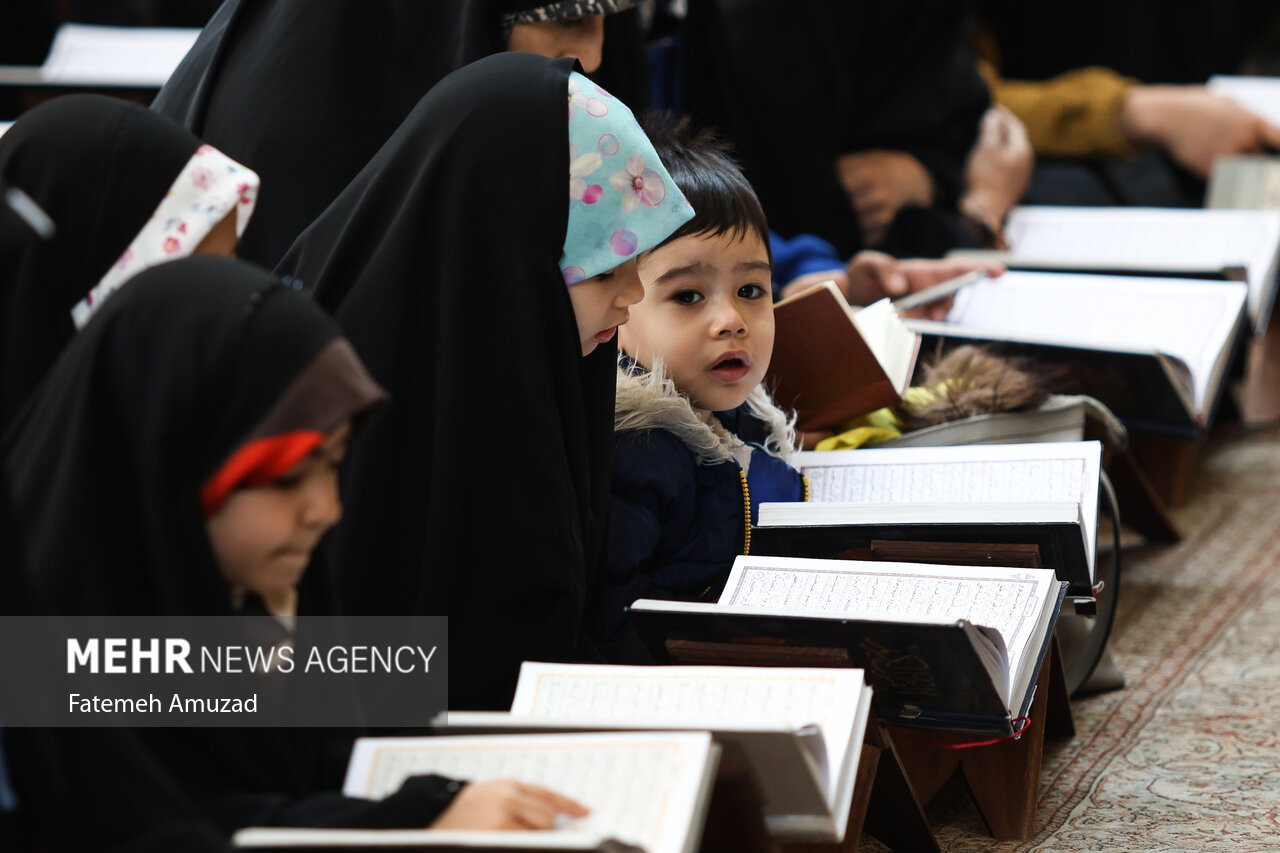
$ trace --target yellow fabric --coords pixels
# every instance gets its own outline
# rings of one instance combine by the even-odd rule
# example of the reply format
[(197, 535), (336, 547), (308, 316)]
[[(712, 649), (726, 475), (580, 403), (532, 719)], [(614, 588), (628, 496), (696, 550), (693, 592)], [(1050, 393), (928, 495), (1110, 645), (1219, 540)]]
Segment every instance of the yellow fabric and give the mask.
[[(893, 408), (882, 408), (856, 419), (846, 422), (835, 435), (817, 443), (813, 448), (820, 451), (858, 448), (879, 444), (902, 435), (902, 422)], [(922, 386), (910, 386), (903, 400), (904, 407), (916, 406), (934, 402), (952, 381), (948, 380), (935, 389)]]
[(1139, 149), (1124, 137), (1120, 127), (1120, 112), (1124, 96), (1138, 81), (1124, 77), (1106, 68), (1090, 67), (1070, 71), (1045, 81), (1019, 81), (1002, 79), (993, 64), (979, 59), (979, 69), (988, 84), (994, 101), (1008, 108), (1023, 122), (1035, 153), (1047, 157), (1105, 157), (1134, 155)]
[(900, 436), (901, 432), (897, 430), (860, 426), (843, 432), (821, 441), (816, 445), (815, 449), (821, 451), (847, 449), (852, 449), (879, 444)]
[(840, 432), (829, 438), (822, 440), (814, 447), (818, 450), (852, 449), (880, 443), (901, 436), (900, 422), (893, 409), (883, 408), (869, 414), (843, 424)]

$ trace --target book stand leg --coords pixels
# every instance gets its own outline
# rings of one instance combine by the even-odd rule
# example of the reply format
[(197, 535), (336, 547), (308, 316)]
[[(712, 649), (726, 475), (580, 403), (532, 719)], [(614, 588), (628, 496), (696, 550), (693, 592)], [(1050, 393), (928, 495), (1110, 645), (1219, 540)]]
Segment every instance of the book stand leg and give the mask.
[(1181, 540), (1181, 534), (1168, 512), (1167, 506), (1146, 474), (1138, 465), (1130, 451), (1121, 451), (1114, 454), (1106, 469), (1120, 504), (1120, 513), (1125, 525), (1134, 529), (1149, 541), (1175, 543)]
[(868, 721), (844, 843), (838, 844), (793, 843), (781, 845), (780, 853), (854, 853), (857, 849), (864, 829), (894, 851), (902, 853), (938, 853), (940, 848), (926, 817), (921, 804), (910, 784), (887, 731), (874, 718)]
[(1191, 470), (1198, 444), (1194, 441), (1147, 433), (1130, 433), (1130, 448), (1140, 469), (1145, 473), (1155, 492), (1167, 507), (1178, 507), (1185, 503)]
[[(892, 849), (904, 853), (935, 853), (940, 849), (923, 810), (923, 800), (916, 792), (889, 734), (874, 716), (867, 723), (845, 838), (841, 844), (789, 843), (777, 848), (784, 853), (852, 853), (857, 849), (865, 822), (867, 831)], [(851, 667), (847, 649), (804, 647), (745, 646), (723, 643), (680, 640), (668, 640), (667, 651), (672, 663), (684, 665), (721, 665)], [(721, 791), (718, 779), (704, 839), (703, 853), (722, 850), (753, 850), (757, 847), (706, 847), (709, 833), (714, 841), (719, 830), (713, 826)], [(740, 798), (724, 797), (725, 802), (737, 802), (746, 823), (763, 814), (757, 797), (753, 806)]]
[(926, 852), (940, 851), (940, 847), (924, 812), (923, 803), (911, 783), (890, 733), (874, 719), (868, 724), (867, 737), (868, 742), (880, 741), (879, 754), (874, 787), (870, 786), (870, 810), (866, 813), (865, 830), (895, 851)]
[[(957, 771), (961, 773), (993, 837), (999, 840), (1029, 840), (1035, 833), (1035, 812), (1046, 730), (1071, 731), (1073, 726), (1059, 657), (1055, 646), (1042, 667), (1035, 696), (1029, 714), (1031, 722), (1020, 738), (983, 746), (956, 750), (944, 748), (940, 743), (961, 743), (973, 740), (973, 735), (897, 729), (893, 736), (916, 791), (927, 803)], [(1059, 706), (1051, 711), (1051, 703)]]
[(778, 853), (778, 848), (771, 840), (765, 823), (763, 807), (755, 778), (747, 764), (740, 759), (725, 755), (721, 758), (705, 821), (699, 853)]
[(1047, 703), (1044, 717), (1045, 721), (1045, 735), (1056, 737), (1073, 737), (1076, 733), (1070, 699), (1070, 686), (1066, 677), (1065, 661), (1056, 637), (1052, 640), (1048, 662)]
[(1254, 338), (1247, 342), (1245, 377), (1239, 404), (1242, 422), (1249, 427), (1255, 428), (1280, 423), (1280, 322), (1269, 322), (1266, 332), (1261, 338)]

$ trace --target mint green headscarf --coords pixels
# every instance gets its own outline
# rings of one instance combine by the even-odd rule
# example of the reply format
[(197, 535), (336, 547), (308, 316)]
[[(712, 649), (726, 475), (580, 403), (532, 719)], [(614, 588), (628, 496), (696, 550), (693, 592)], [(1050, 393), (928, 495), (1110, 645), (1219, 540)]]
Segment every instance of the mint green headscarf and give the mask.
[(567, 286), (603, 273), (655, 246), (695, 215), (627, 106), (578, 72), (570, 73), (568, 89), (570, 209), (561, 267)]

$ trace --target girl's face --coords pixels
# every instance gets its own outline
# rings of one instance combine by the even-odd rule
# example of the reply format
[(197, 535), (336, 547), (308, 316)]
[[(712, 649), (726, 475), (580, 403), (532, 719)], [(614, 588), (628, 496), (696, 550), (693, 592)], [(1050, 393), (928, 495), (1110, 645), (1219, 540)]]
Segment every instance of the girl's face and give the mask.
[(578, 17), (514, 24), (508, 42), (508, 50), (528, 52), (551, 58), (561, 58), (570, 57), (578, 59), (586, 73), (592, 73), (601, 66), (604, 38), (604, 14), (591, 14)]
[(298, 584), (322, 535), (341, 518), (341, 505), (338, 493), (337, 469), (346, 451), (352, 423), (348, 418), (327, 434), (324, 442), (277, 480), (261, 486), (235, 490), (205, 525), (222, 574), (229, 583), (269, 599), (292, 590)]
[(569, 286), (568, 290), (579, 329), (583, 355), (589, 355), (598, 345), (612, 340), (619, 326), (626, 324), (630, 317), (629, 306), (640, 302), (644, 295), (644, 289), (638, 274), (637, 260), (633, 258), (604, 273)]
[(234, 259), (238, 238), (236, 231), (236, 223), (237, 211), (233, 208), (201, 241), (193, 250), (193, 254), (214, 254)]

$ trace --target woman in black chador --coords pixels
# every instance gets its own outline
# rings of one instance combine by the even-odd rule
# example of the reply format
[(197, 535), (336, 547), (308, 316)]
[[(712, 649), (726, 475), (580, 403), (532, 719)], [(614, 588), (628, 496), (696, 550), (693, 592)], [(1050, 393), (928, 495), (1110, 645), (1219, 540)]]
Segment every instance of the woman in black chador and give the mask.
[(422, 96), (446, 74), (484, 56), (510, 49), (579, 59), (589, 73), (601, 66), (607, 13), (611, 48), (601, 70), (618, 79), (641, 59), (627, 54), (635, 10), (613, 15), (632, 6), (633, 0), (387, 0), (374, 3), (315, 2), (311, 0), (227, 0), (206, 26), (196, 44), (151, 105), (260, 172), (271, 191), (241, 246), (241, 256), (271, 267), (303, 229), (315, 219), (378, 150)]
[(253, 213), (259, 177), (164, 117), (117, 98), (88, 94), (58, 97), (24, 113), (0, 141), (0, 178), (29, 195), (56, 224), (50, 239), (15, 243), (0, 267), (0, 433), (76, 331), (127, 279), (149, 266), (203, 252), (230, 254)]

